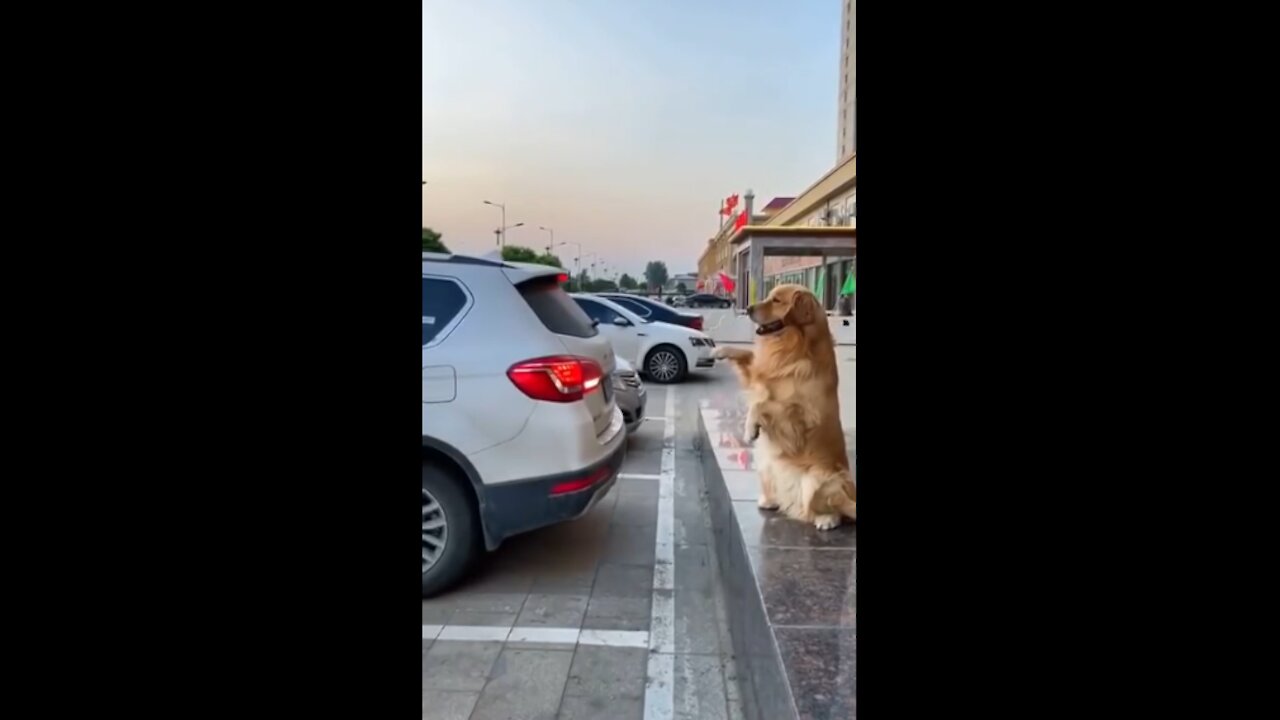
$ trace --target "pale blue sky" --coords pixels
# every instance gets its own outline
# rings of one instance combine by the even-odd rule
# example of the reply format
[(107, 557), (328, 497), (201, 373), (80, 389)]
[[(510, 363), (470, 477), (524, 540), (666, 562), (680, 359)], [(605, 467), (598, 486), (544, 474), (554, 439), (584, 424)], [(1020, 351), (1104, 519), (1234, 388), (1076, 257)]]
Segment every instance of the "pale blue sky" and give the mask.
[[(423, 49), (423, 224), (441, 231), (448, 246), (456, 252), (483, 253), (492, 249), (500, 212), (481, 201), (506, 202), (508, 224), (527, 223), (508, 233), (508, 243), (541, 248), (548, 242), (539, 225), (555, 228), (556, 241), (576, 241), (620, 270), (637, 276), (649, 259), (664, 259), (672, 273), (696, 270), (696, 259), (715, 228), (720, 197), (755, 189), (758, 208), (775, 196), (798, 194), (835, 164), (841, 0), (793, 0), (792, 4), (757, 0), (655, 0), (630, 4), (621, 0), (424, 0)], [(556, 251), (569, 267), (577, 248), (563, 245)]]

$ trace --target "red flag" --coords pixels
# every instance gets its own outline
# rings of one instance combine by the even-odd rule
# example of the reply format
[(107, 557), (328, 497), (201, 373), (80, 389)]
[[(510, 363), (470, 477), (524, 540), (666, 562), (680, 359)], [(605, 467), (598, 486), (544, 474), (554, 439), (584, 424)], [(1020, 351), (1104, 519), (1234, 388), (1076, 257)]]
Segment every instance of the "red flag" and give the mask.
[(735, 230), (746, 226), (747, 222), (746, 214), (744, 210), (744, 212), (740, 213), (735, 220), (734, 225)]
[(720, 284), (726, 292), (733, 292), (735, 287), (735, 282), (730, 276), (724, 273), (719, 273)]

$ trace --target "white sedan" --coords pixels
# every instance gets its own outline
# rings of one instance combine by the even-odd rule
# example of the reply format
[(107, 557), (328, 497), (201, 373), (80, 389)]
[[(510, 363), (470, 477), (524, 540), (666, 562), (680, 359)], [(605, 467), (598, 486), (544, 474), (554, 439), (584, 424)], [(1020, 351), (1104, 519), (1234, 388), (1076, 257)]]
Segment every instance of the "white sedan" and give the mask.
[(627, 309), (607, 299), (591, 295), (573, 294), (573, 298), (592, 320), (597, 321), (599, 332), (610, 340), (617, 355), (626, 359), (650, 379), (661, 384), (682, 382), (691, 369), (713, 367), (715, 360), (712, 355), (715, 343), (702, 332), (678, 325), (646, 320)]

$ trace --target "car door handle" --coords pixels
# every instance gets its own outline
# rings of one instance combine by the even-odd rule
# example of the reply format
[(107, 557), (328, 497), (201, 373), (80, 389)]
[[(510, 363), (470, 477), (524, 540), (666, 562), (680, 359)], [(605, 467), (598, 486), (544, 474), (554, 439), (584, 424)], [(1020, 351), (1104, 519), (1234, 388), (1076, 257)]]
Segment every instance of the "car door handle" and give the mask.
[(645, 333), (637, 333), (637, 336), (640, 337), (645, 337), (648, 335)]

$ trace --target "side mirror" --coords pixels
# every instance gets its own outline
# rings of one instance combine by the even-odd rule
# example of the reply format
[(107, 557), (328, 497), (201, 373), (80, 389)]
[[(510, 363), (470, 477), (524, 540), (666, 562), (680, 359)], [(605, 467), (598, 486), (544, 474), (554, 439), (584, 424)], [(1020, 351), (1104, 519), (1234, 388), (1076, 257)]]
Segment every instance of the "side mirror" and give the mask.
[(620, 327), (626, 327), (632, 324), (625, 318), (619, 316), (613, 319), (613, 324)]

